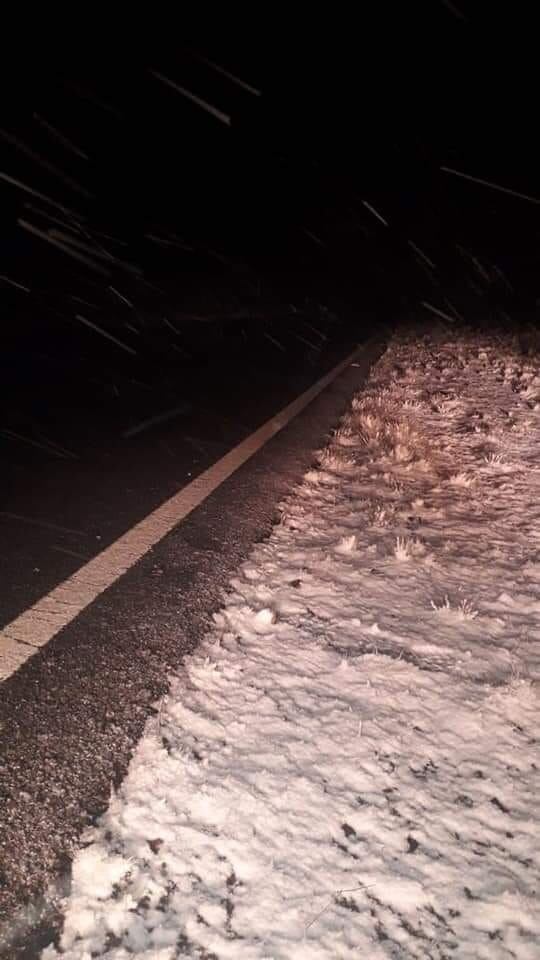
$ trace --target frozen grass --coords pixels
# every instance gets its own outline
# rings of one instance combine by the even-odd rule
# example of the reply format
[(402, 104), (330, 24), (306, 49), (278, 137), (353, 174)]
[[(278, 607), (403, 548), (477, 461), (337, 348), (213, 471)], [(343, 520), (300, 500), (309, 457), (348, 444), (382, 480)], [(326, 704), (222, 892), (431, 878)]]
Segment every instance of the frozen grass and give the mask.
[(447, 595), (444, 599), (441, 603), (431, 601), (432, 608), (438, 613), (455, 617), (459, 620), (474, 620), (478, 615), (478, 611), (474, 609), (472, 602), (467, 599), (462, 599), (453, 607)]
[(472, 474), (468, 473), (462, 471), (458, 473), (450, 475), (449, 482), (452, 486), (468, 488), (472, 487), (475, 482), (475, 478)]

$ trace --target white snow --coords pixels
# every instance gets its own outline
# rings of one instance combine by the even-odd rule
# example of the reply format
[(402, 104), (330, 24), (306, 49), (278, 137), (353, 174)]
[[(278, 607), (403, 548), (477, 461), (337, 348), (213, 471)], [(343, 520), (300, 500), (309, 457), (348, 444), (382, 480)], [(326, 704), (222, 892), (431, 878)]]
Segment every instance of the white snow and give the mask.
[(283, 506), (282, 521), (239, 571), (204, 646), (185, 663), (138, 747), (125, 782), (76, 857), (61, 946), (44, 950), (43, 960), (211, 958), (322, 960), (326, 958), (538, 959), (540, 952), (538, 783), (540, 698), (540, 376), (537, 364), (517, 353), (510, 339), (442, 331), (431, 336), (395, 339), (318, 461)]

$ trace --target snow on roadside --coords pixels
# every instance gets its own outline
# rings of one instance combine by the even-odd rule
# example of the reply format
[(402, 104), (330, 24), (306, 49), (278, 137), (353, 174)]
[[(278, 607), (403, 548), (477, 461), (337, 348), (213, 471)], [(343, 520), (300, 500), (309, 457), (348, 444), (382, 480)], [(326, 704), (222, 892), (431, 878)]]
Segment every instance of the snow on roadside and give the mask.
[(472, 334), (454, 338), (397, 339), (374, 369), (366, 389), (356, 397), (326, 451), (284, 505), (282, 521), (242, 567), (202, 649), (188, 659), (138, 747), (125, 782), (76, 856), (61, 945), (45, 949), (42, 960), (217, 958), (434, 958), (538, 958), (540, 937), (537, 726), (540, 712), (540, 375), (536, 365), (514, 353), (511, 342)]

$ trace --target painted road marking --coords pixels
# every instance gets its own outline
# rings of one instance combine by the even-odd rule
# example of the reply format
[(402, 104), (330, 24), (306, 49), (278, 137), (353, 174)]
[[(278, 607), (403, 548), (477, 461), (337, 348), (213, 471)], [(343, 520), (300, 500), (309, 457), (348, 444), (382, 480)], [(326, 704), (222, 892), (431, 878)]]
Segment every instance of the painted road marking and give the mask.
[(357, 349), (277, 414), (271, 418), (220, 459), (50, 592), (0, 630), (0, 681), (6, 679), (127, 571), (251, 457), (269, 440), (280, 431), (352, 362), (358, 354)]

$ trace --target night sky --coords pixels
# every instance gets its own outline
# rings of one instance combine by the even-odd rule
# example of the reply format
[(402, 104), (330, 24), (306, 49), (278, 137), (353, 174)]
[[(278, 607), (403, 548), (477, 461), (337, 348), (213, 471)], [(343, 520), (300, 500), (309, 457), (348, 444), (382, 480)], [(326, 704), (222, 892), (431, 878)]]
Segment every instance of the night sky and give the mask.
[[(4, 116), (0, 128), (1, 281), (8, 397), (27, 391), (37, 380), (44, 389), (84, 366), (113, 356), (121, 363), (197, 366), (220, 350), (282, 351), (287, 357), (319, 349), (324, 337), (363, 337), (381, 323), (424, 312), (423, 300), (473, 321), (499, 319), (501, 310), (521, 322), (534, 320), (537, 295), (539, 187), (536, 143), (534, 63), (525, 50), (533, 24), (525, 20), (525, 5), (494, 12), (489, 3), (384, 3), (341, 19), (337, 12), (296, 23), (280, 14), (212, 20), (197, 34), (160, 24), (160, 38), (119, 42), (108, 34), (100, 45), (65, 43), (58, 54), (43, 41), (4, 64)], [(443, 166), (530, 196), (523, 200), (444, 171)]]

